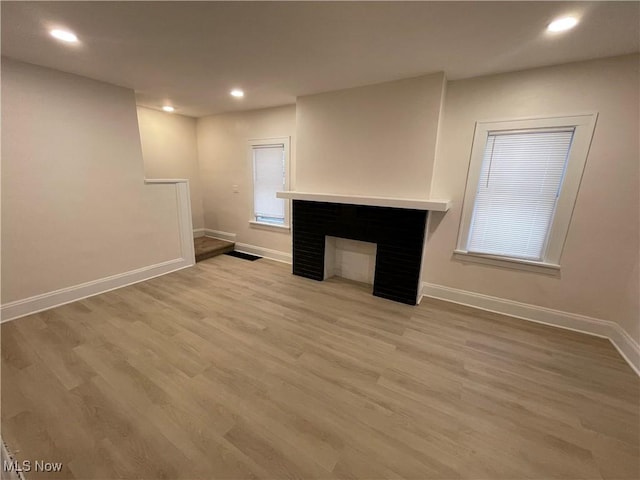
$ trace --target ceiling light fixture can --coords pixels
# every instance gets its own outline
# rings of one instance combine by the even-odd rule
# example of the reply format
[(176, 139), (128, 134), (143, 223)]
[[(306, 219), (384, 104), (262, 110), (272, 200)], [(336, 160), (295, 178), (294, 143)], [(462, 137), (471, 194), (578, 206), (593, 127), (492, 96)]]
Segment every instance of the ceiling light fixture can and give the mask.
[(162, 107), (162, 110), (166, 112), (174, 112), (175, 110), (174, 106), (166, 105)]
[(558, 18), (552, 22), (548, 25), (547, 30), (551, 32), (560, 32), (568, 30), (576, 26), (579, 20), (576, 17), (568, 16), (566, 17)]
[(76, 35), (72, 32), (66, 30), (58, 29), (53, 29), (49, 31), (50, 35), (59, 40), (69, 43), (77, 43), (78, 39)]
[(233, 96), (237, 98), (240, 98), (244, 96), (244, 92), (242, 90), (238, 89), (234, 89), (229, 93)]

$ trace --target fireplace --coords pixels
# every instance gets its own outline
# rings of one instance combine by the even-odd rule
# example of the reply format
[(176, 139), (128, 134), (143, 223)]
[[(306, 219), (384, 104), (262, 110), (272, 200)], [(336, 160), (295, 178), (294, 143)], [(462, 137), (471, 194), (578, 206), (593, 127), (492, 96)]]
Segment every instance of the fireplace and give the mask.
[(293, 274), (320, 281), (325, 278), (325, 260), (326, 236), (376, 243), (376, 250), (373, 295), (411, 305), (417, 304), (419, 290), (422, 254), (424, 246), (427, 211), (448, 211), (451, 202), (444, 200), (431, 200), (297, 192), (293, 191), (277, 192), (277, 197), (293, 200)]
[(427, 212), (409, 209), (322, 202), (293, 200), (293, 274), (320, 281), (325, 278), (325, 258), (326, 236), (336, 237), (375, 243), (377, 247), (373, 288), (373, 295), (412, 305), (416, 304), (418, 291)]

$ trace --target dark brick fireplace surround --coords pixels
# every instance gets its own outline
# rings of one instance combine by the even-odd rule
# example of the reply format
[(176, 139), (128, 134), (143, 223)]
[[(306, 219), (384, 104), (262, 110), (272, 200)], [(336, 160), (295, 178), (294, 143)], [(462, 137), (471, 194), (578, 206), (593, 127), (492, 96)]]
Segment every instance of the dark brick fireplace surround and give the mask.
[(373, 295), (411, 305), (416, 305), (418, 293), (427, 211), (410, 209), (298, 200), (293, 200), (293, 274), (320, 281), (324, 279), (325, 255), (325, 237), (330, 236), (375, 243), (377, 247)]

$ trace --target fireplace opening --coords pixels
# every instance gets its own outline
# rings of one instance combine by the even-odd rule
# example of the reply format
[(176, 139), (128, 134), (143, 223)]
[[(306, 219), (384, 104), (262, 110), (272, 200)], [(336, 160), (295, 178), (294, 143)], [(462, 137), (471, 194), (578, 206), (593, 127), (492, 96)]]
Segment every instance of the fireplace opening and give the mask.
[(334, 276), (344, 278), (371, 285), (374, 283), (377, 245), (374, 243), (330, 236), (325, 236), (325, 259), (324, 278), (325, 280)]

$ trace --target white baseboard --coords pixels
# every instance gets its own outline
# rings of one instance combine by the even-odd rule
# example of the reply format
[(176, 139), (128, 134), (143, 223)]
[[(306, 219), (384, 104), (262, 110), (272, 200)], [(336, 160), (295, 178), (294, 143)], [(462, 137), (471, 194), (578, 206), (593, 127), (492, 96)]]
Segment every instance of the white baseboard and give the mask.
[(212, 237), (236, 243), (235, 244), (235, 250), (239, 252), (246, 253), (259, 256), (284, 263), (291, 264), (292, 262), (292, 254), (290, 253), (270, 249), (263, 247), (242, 243), (236, 242), (236, 234), (227, 232), (204, 228), (204, 234), (209, 237)]
[(235, 243), (235, 250), (240, 252), (247, 253), (260, 256), (266, 258), (284, 263), (291, 264), (292, 262), (292, 254), (284, 252), (257, 246), (241, 243)]
[(198, 229), (193, 229), (193, 238), (197, 238), (205, 236), (205, 230), (204, 228), (200, 228)]
[(451, 302), (534, 322), (540, 323), (601, 337), (608, 338), (635, 372), (640, 376), (640, 345), (621, 327), (615, 322), (523, 303), (439, 285), (422, 282), (420, 300), (425, 296)]
[(640, 377), (640, 345), (621, 327), (617, 324), (615, 324), (615, 329), (608, 338), (621, 355)]
[(0, 321), (5, 322), (89, 297), (176, 271), (194, 265), (190, 260), (179, 258), (96, 280), (34, 296), (2, 305), (0, 311)]
[(204, 228), (203, 231), (206, 236), (212, 237), (232, 242), (235, 242), (236, 238), (236, 234), (232, 233), (215, 230)]

